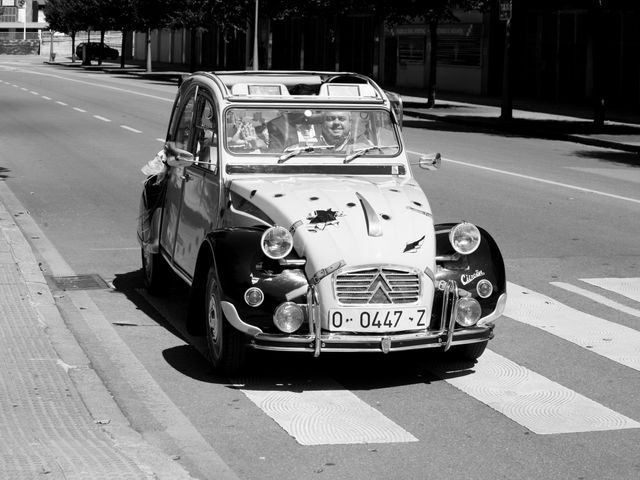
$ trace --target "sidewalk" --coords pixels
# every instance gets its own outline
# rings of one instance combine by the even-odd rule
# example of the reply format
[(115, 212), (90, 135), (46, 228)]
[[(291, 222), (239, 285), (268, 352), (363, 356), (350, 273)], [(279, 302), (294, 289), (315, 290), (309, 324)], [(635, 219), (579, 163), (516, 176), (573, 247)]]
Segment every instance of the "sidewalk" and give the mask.
[(591, 112), (574, 106), (563, 106), (555, 109), (563, 114), (549, 112), (553, 108), (549, 105), (526, 102), (524, 108), (517, 108), (518, 102), (514, 101), (511, 121), (500, 120), (501, 110), (499, 105), (491, 105), (487, 99), (475, 98), (473, 103), (447, 99), (445, 94), (443, 99), (437, 99), (434, 108), (428, 108), (426, 98), (410, 93), (398, 92), (403, 100), (405, 121), (412, 118), (433, 120), (471, 127), (484, 131), (502, 132), (507, 134), (569, 141), (581, 144), (614, 149), (640, 154), (640, 114), (634, 115), (629, 113), (612, 111), (608, 112), (606, 118), (616, 118), (616, 121), (606, 120), (604, 126), (596, 127), (590, 117)]
[(181, 466), (144, 440), (129, 424), (102, 382), (91, 367), (90, 362), (63, 321), (30, 246), (3, 203), (0, 195), (0, 366), (0, 465), (0, 478), (14, 480), (44, 478), (55, 480), (142, 479), (191, 479)]

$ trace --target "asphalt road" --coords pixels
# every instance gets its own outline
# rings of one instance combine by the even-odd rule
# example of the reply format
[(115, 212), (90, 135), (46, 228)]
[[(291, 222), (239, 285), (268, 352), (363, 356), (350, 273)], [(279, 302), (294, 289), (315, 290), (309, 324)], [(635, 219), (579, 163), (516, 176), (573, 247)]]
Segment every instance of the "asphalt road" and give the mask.
[[(415, 171), (429, 198), (436, 222), (469, 220), (492, 232), (506, 259), (510, 301), (487, 352), (475, 366), (451, 366), (432, 355), (290, 357), (273, 354), (256, 354), (256, 369), (250, 377), (230, 379), (217, 376), (183, 333), (185, 291), (177, 285), (166, 299), (149, 298), (142, 289), (139, 254), (135, 233), (139, 194), (144, 175), (139, 170), (161, 148), (176, 87), (172, 84), (32, 63), (5, 56), (0, 61), (0, 173), (11, 208), (43, 262), (64, 317), (133, 426), (183, 464), (198, 478), (215, 478), (212, 471), (222, 461), (241, 479), (351, 478), (356, 479), (529, 479), (533, 478), (634, 479), (640, 475), (640, 339), (639, 335), (640, 307), (640, 171), (625, 153), (564, 142), (491, 134), (424, 120), (406, 119), (404, 133), (410, 151), (440, 151), (445, 159), (440, 172)], [(112, 287), (72, 292), (55, 291), (57, 279), (71, 275), (97, 275)], [(379, 436), (379, 442), (349, 443), (354, 428)], [(325, 433), (359, 416), (356, 427), (346, 424), (343, 437)]]

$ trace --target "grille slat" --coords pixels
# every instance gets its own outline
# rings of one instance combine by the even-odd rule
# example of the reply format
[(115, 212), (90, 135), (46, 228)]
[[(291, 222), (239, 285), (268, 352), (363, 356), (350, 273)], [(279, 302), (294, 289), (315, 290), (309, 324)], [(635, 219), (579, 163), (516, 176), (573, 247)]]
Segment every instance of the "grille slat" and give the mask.
[(343, 304), (403, 304), (416, 302), (419, 297), (421, 284), (419, 275), (414, 272), (387, 268), (368, 269), (346, 272), (336, 275), (334, 285), (336, 297)]

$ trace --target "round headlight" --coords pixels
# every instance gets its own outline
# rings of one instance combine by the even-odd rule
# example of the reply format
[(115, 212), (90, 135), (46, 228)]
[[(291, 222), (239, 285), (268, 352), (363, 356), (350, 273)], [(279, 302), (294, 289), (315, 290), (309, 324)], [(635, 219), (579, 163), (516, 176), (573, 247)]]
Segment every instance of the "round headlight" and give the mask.
[(456, 314), (456, 322), (462, 326), (467, 327), (475, 325), (481, 317), (482, 312), (480, 304), (475, 298), (469, 297), (463, 297), (458, 300)]
[(474, 252), (478, 247), (480, 243), (481, 237), (479, 229), (473, 224), (467, 222), (463, 222), (458, 224), (451, 229), (449, 236), (450, 243), (457, 252), (466, 255)]
[(255, 307), (259, 306), (263, 302), (264, 298), (264, 293), (259, 288), (255, 287), (250, 287), (252, 288), (247, 289), (244, 295), (245, 302), (250, 306)]
[(279, 330), (285, 333), (292, 333), (299, 329), (304, 320), (304, 311), (298, 304), (291, 302), (286, 302), (281, 304), (277, 307), (273, 317), (274, 323)]
[(266, 230), (263, 234), (261, 240), (261, 247), (266, 256), (273, 259), (280, 259), (286, 257), (291, 251), (293, 247), (293, 238), (290, 232), (286, 228), (279, 226), (275, 226)]
[(486, 279), (482, 279), (477, 283), (476, 288), (479, 297), (484, 298), (488, 298), (493, 292), (493, 286), (490, 281)]

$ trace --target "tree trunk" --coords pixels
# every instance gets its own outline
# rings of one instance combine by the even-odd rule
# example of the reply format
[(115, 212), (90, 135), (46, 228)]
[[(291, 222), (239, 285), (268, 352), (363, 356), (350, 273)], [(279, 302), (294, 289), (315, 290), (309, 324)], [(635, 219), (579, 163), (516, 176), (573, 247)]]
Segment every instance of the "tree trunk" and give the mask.
[(104, 43), (105, 31), (101, 29), (100, 34), (100, 43), (98, 61), (98, 65), (102, 65), (102, 56), (104, 47)]
[(429, 69), (429, 78), (427, 88), (427, 107), (431, 108), (435, 106), (436, 98), (437, 63), (438, 43), (438, 37), (437, 30), (438, 22), (437, 18), (431, 18), (429, 21), (429, 30), (431, 47), (429, 61), (430, 62)]
[(196, 50), (197, 40), (197, 31), (194, 27), (190, 31), (190, 72), (195, 72), (197, 64), (197, 54)]
[(152, 71), (151, 49), (151, 30), (149, 27), (147, 30), (146, 42), (147, 46), (146, 51), (146, 69), (147, 73)]
[(125, 67), (125, 60), (126, 44), (127, 30), (122, 30), (121, 33), (122, 33), (121, 52), (120, 67), (123, 68)]
[(72, 61), (74, 64), (76, 60), (75, 47), (75, 41), (76, 33), (74, 30), (72, 33), (71, 31), (72, 50)]
[(604, 12), (602, 2), (596, 0), (593, 5), (592, 10), (592, 68), (593, 90), (593, 116), (594, 124), (598, 127), (604, 126), (605, 120), (605, 74), (606, 74), (604, 62), (605, 54), (604, 41), (605, 43), (604, 29), (602, 25)]
[(505, 40), (504, 51), (503, 74), (502, 96), (501, 111), (501, 120), (508, 121), (512, 120), (513, 116), (513, 106), (511, 84), (511, 61), (510, 57), (511, 53), (511, 20), (510, 18), (506, 20), (505, 27)]

